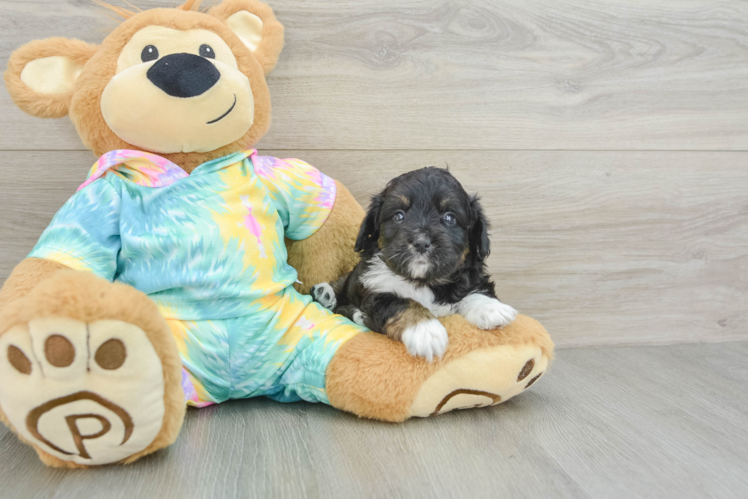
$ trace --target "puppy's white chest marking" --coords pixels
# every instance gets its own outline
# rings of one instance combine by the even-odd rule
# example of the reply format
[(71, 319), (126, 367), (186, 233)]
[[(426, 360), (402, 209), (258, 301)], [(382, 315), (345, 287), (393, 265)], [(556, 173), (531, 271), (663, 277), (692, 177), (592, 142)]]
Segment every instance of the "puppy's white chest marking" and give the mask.
[(417, 286), (392, 271), (379, 257), (375, 256), (370, 262), (370, 266), (366, 273), (362, 275), (361, 280), (364, 286), (373, 291), (380, 293), (392, 293), (400, 297), (414, 300), (428, 309), (433, 314), (438, 317), (446, 316), (454, 313), (455, 309), (453, 305), (435, 303), (435, 297), (433, 292), (429, 286)]

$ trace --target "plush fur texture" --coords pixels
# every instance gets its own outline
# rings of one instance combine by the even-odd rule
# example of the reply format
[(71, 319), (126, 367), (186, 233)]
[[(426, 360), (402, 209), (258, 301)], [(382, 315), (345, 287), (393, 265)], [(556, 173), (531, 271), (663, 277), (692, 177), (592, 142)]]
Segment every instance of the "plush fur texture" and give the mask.
[(21, 109), (30, 115), (42, 118), (59, 118), (67, 116), (73, 93), (49, 95), (43, 95), (29, 88), (21, 79), (21, 74), (24, 68), (30, 61), (47, 57), (58, 56), (65, 56), (70, 58), (78, 64), (85, 65), (98, 49), (98, 45), (93, 45), (79, 40), (57, 37), (33, 41), (16, 50), (10, 57), (4, 76), (6, 87), (15, 104)]
[[(154, 9), (141, 12), (128, 19), (112, 32), (99, 47), (75, 40), (60, 38), (32, 42), (22, 47), (11, 55), (5, 77), (9, 93), (20, 108), (36, 116), (47, 117), (59, 117), (69, 114), (84, 145), (98, 155), (117, 149), (140, 149), (116, 136), (107, 125), (101, 112), (101, 95), (115, 73), (119, 53), (134, 33), (147, 26), (157, 25), (179, 30), (204, 29), (217, 33), (228, 44), (236, 58), (239, 70), (249, 78), (254, 98), (254, 123), (246, 133), (238, 140), (209, 152), (177, 153), (161, 155), (189, 172), (202, 163), (234, 152), (252, 147), (269, 129), (271, 118), (271, 101), (264, 74), (274, 66), (283, 44), (283, 29), (268, 6), (253, 0), (228, 0), (210, 10), (209, 15), (177, 9)], [(24, 67), (30, 60), (54, 55), (68, 55), (86, 63), (75, 84), (73, 95), (44, 96), (29, 89), (19, 78)], [(223, 21), (232, 14), (243, 9), (254, 13), (263, 20), (263, 39), (254, 55)]]
[[(150, 445), (140, 452), (127, 458), (123, 463), (129, 463), (140, 457), (165, 447), (174, 442), (181, 427), (185, 412), (184, 394), (181, 385), (181, 363), (175, 341), (168, 326), (155, 305), (145, 294), (126, 285), (108, 282), (90, 273), (60, 269), (59, 265), (39, 259), (27, 259), (15, 269), (8, 281), (8, 293), (3, 289), (3, 299), (0, 311), (0, 336), (14, 326), (25, 323), (35, 318), (52, 317), (65, 317), (85, 322), (107, 319), (120, 320), (137, 326), (144, 331), (155, 348), (163, 367), (165, 413), (161, 431)], [(51, 466), (80, 468), (85, 466), (60, 460), (32, 444), (44, 463)], [(0, 416), (6, 425), (10, 425), (5, 418), (0, 408)], [(38, 279), (36, 286), (30, 286)]]
[(0, 291), (0, 314), (5, 307), (12, 307), (15, 302), (23, 298), (35, 287), (42, 281), (50, 277), (56, 272), (62, 270), (67, 270), (68, 268), (62, 264), (44, 259), (31, 258), (27, 258), (17, 265), (13, 270)]
[[(37, 117), (60, 117), (69, 115), (85, 145), (98, 155), (116, 149), (141, 149), (120, 139), (109, 129), (101, 113), (101, 94), (115, 73), (120, 52), (131, 36), (142, 28), (155, 25), (180, 30), (202, 29), (214, 32), (226, 42), (235, 57), (238, 68), (249, 80), (254, 100), (254, 121), (252, 127), (238, 140), (206, 153), (179, 153), (162, 155), (189, 172), (201, 163), (253, 146), (269, 128), (271, 112), (270, 98), (264, 74), (273, 68), (283, 45), (283, 28), (268, 6), (254, 0), (225, 0), (206, 15), (182, 9), (155, 9), (138, 13), (126, 11), (127, 20), (110, 34), (100, 47), (77, 40), (58, 38), (35, 41), (20, 48), (11, 56), (4, 76), (8, 90), (15, 103), (23, 110)], [(161, 431), (148, 447), (122, 461), (127, 463), (172, 443), (178, 434), (185, 413), (184, 395), (181, 388), (181, 364), (171, 332), (154, 304), (145, 294), (124, 285), (108, 283), (87, 273), (70, 271), (60, 264), (40, 259), (28, 259), (19, 264), (0, 291), (0, 335), (12, 327), (36, 318), (58, 316), (89, 322), (101, 319), (113, 319), (128, 322), (143, 329), (154, 346), (163, 366), (165, 389), (165, 415)], [(46, 95), (33, 91), (22, 79), (22, 72), (30, 61), (55, 56), (66, 57), (82, 70), (72, 85), (73, 90), (62, 94)], [(251, 11), (263, 21), (263, 38), (253, 53), (226, 24), (226, 19), (239, 10)], [(58, 459), (32, 444), (45, 464), (61, 467), (86, 467)], [(361, 220), (354, 210), (348, 214), (341, 208), (333, 211), (331, 219), (350, 227), (350, 217)], [(312, 273), (319, 273), (322, 265), (311, 261), (307, 264), (300, 260), (297, 265)], [(312, 254), (299, 245), (292, 254), (299, 257)], [(320, 243), (310, 241), (315, 256), (320, 256)], [(332, 227), (327, 237), (347, 234)], [(348, 271), (355, 263), (341, 263), (339, 268)], [(342, 199), (346, 199), (347, 190), (339, 185)], [(0, 408), (0, 419), (8, 423)]]
[[(267, 5), (257, 2), (253, 2), (251, 9), (252, 13), (258, 16), (263, 21), (263, 28), (262, 41), (254, 53), (255, 58), (263, 69), (265, 74), (269, 73), (275, 66), (284, 45), (284, 27), (276, 18), (271, 8)], [(231, 15), (241, 10), (247, 10), (247, 0), (226, 0), (208, 10), (208, 14), (224, 22), (226, 22)]]
[(253, 125), (241, 139), (212, 151), (204, 153), (176, 153), (159, 155), (177, 164), (189, 173), (197, 166), (207, 161), (253, 146), (267, 131), (270, 124), (271, 108), (269, 91), (264, 78), (264, 72), (255, 58), (242, 42), (222, 21), (196, 13), (172, 9), (155, 9), (142, 12), (126, 21), (107, 37), (100, 49), (84, 68), (74, 95), (70, 111), (70, 116), (84, 144), (97, 155), (116, 149), (139, 149), (116, 136), (108, 127), (101, 113), (100, 102), (104, 89), (114, 74), (119, 53), (132, 34), (146, 26), (156, 25), (182, 30), (200, 28), (215, 32), (225, 40), (236, 57), (240, 71), (249, 78), (255, 103), (255, 116)]
[[(106, 124), (101, 111), (101, 94), (115, 73), (121, 49), (139, 29), (153, 25), (182, 30), (203, 29), (215, 33), (226, 42), (236, 58), (237, 68), (250, 80), (255, 108), (254, 125), (239, 139), (207, 153), (178, 153), (161, 155), (189, 172), (202, 163), (253, 146), (269, 128), (271, 115), (270, 96), (264, 76), (275, 64), (283, 44), (283, 29), (269, 7), (255, 0), (225, 0), (205, 15), (194, 11), (198, 0), (189, 0), (183, 9), (155, 9), (137, 13), (121, 9), (127, 19), (99, 46), (68, 39), (51, 39), (32, 42), (20, 48), (11, 57), (4, 78), (13, 101), (24, 111), (38, 117), (61, 117), (68, 113), (84, 144), (98, 155), (117, 149), (140, 149), (116, 136)], [(60, 317), (86, 322), (101, 320), (118, 320), (133, 324), (143, 330), (154, 347), (163, 367), (165, 414), (160, 432), (147, 448), (121, 461), (127, 463), (172, 443), (178, 434), (185, 412), (184, 396), (181, 387), (181, 365), (175, 341), (157, 307), (145, 294), (123, 284), (111, 283), (84, 272), (70, 270), (59, 264), (41, 259), (26, 259), (17, 266), (0, 291), (0, 337), (10, 328), (39, 318)], [(440, 368), (475, 349), (530, 344), (541, 347), (547, 356), (551, 356), (553, 345), (543, 327), (530, 318), (520, 317), (507, 328), (480, 333), (459, 317), (453, 316), (441, 320), (449, 332), (451, 345), (441, 361), (431, 364), (408, 355), (403, 345), (373, 333), (359, 334), (340, 348), (327, 370), (327, 392), (333, 406), (367, 417), (393, 421), (403, 420), (409, 416), (409, 409), (424, 382)], [(287, 241), (289, 263), (299, 271), (299, 291), (307, 292), (311, 284), (328, 281), (351, 271), (360, 260), (354, 249), (364, 211), (344, 186), (337, 182), (337, 198), (326, 223), (311, 237), (302, 241)], [(21, 78), (25, 66), (32, 60), (63, 55), (83, 67), (70, 93), (43, 95), (30, 89)], [(254, 54), (225, 23), (237, 10), (248, 10), (263, 20), (263, 37)], [(62, 467), (86, 467), (58, 459), (35, 446), (42, 461), (48, 465)], [(483, 256), (481, 248), (464, 255)], [(7, 422), (0, 408), (0, 420)]]
[(331, 281), (342, 275), (349, 274), (358, 262), (359, 258), (353, 250), (361, 221), (364, 216), (364, 210), (347, 189), (340, 183), (336, 181), (337, 194), (334, 206), (325, 224), (309, 238), (297, 241), (286, 239), (289, 264), (297, 270), (299, 283), (294, 286), (301, 293), (309, 293), (312, 284)]
[(340, 348), (327, 370), (327, 392), (331, 403), (334, 407), (351, 412), (363, 417), (394, 422), (402, 421), (410, 417), (410, 409), (420, 388), (427, 379), (441, 368), (465, 354), (478, 349), (507, 345), (533, 344), (540, 346), (544, 356), (552, 359), (554, 345), (543, 326), (532, 318), (520, 315), (510, 325), (498, 330), (482, 331), (472, 326), (462, 317), (455, 315), (440, 319), (449, 333), (450, 346), (442, 359), (431, 363), (409, 355), (404, 345), (372, 332), (358, 335)]

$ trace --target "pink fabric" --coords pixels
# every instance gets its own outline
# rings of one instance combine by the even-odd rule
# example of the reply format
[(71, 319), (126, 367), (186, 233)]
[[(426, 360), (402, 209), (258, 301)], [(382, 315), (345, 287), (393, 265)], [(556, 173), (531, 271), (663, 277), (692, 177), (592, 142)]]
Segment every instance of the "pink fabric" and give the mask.
[(185, 396), (185, 402), (190, 406), (198, 407), (200, 408), (209, 406), (215, 404), (215, 403), (207, 401), (200, 401), (195, 387), (190, 378), (189, 372), (183, 366), (182, 371), (182, 383), (181, 383)]
[(101, 156), (93, 166), (89, 172), (87, 179), (77, 190), (82, 189), (104, 175), (110, 168), (130, 162), (138, 162), (137, 168), (127, 169), (123, 174), (136, 184), (148, 187), (165, 187), (180, 179), (189, 176), (182, 168), (170, 161), (157, 155), (133, 150), (114, 150)]

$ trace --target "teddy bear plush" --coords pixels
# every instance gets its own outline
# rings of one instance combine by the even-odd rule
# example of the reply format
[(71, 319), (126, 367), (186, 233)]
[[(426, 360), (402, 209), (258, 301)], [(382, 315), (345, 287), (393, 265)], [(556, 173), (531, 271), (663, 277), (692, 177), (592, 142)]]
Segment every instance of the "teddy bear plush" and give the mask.
[(126, 19), (99, 46), (61, 37), (29, 42), (12, 54), (4, 77), (10, 95), (21, 110), (40, 118), (70, 116), (83, 143), (99, 157), (80, 187), (55, 216), (27, 258), (16, 267), (0, 291), (0, 418), (50, 466), (77, 467), (131, 462), (176, 440), (188, 405), (201, 406), (262, 395), (281, 402), (318, 401), (363, 417), (395, 422), (465, 408), (498, 404), (527, 389), (546, 371), (554, 346), (539, 322), (521, 315), (507, 327), (490, 331), (477, 330), (457, 315), (442, 319), (450, 338), (445, 356), (431, 363), (408, 354), (404, 346), (324, 309), (307, 295), (310, 286), (349, 272), (357, 262), (354, 244), (364, 212), (347, 189), (303, 161), (261, 156), (252, 148), (270, 126), (271, 106), (265, 75), (274, 67), (283, 46), (283, 28), (269, 7), (254, 0), (226, 0), (203, 13), (194, 0), (178, 7), (135, 12), (111, 6)]

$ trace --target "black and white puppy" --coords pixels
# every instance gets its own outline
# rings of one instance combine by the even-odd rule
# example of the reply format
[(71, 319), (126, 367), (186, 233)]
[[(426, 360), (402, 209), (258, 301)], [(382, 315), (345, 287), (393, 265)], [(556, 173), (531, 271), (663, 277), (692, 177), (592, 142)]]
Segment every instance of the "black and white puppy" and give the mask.
[(401, 175), (389, 182), (383, 192), (374, 196), (357, 238), (354, 251), (361, 252), (361, 260), (355, 269), (332, 284), (324, 283), (313, 286), (312, 296), (318, 303), (372, 330), (404, 343), (409, 353), (431, 360), (442, 356), (448, 345), (448, 334), (437, 318), (456, 313), (461, 314), (470, 323), (482, 329), (491, 329), (511, 323), (518, 312), (496, 298), (494, 286), (485, 269), (485, 260), (490, 251), (488, 223), (477, 197), (468, 195), (458, 181), (445, 169), (427, 167)]

